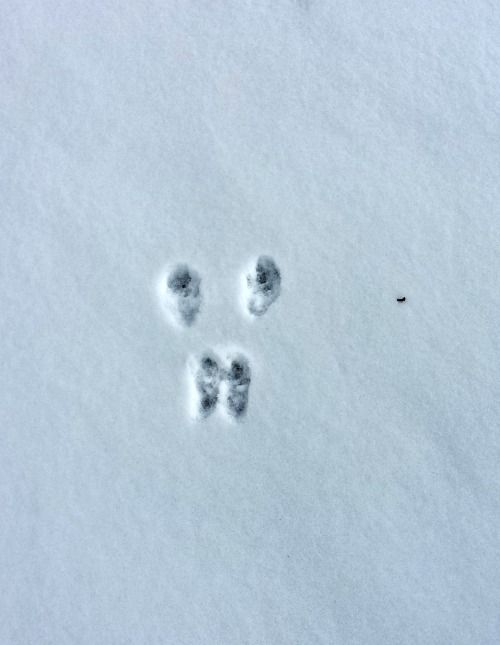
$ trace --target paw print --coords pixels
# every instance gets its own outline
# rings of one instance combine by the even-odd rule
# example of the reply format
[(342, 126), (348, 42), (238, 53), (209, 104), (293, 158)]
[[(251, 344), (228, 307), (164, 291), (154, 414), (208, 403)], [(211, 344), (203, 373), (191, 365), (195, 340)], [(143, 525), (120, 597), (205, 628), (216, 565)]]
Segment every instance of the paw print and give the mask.
[(247, 306), (249, 313), (255, 316), (262, 316), (279, 296), (281, 288), (281, 274), (276, 264), (272, 258), (267, 256), (260, 256), (246, 277), (248, 289)]
[(185, 264), (179, 264), (167, 272), (165, 284), (160, 287), (162, 292), (163, 302), (163, 307), (173, 325), (188, 327), (193, 325), (200, 310), (202, 300), (201, 297), (201, 278), (198, 273)]
[[(206, 419), (218, 409), (229, 419), (241, 420), (247, 412), (251, 379), (251, 370), (248, 358), (241, 352), (223, 352), (222, 356), (210, 350), (197, 357), (188, 359), (189, 384), (189, 404), (191, 416), (201, 420)], [(202, 280), (200, 275), (187, 264), (178, 264), (168, 268), (159, 281), (158, 292), (160, 303), (170, 323), (174, 326), (188, 328), (195, 323), (200, 313), (202, 302)], [(272, 257), (262, 255), (258, 257), (250, 266), (244, 275), (244, 307), (251, 316), (259, 317), (265, 314), (269, 308), (279, 297), (281, 289), (281, 272)]]

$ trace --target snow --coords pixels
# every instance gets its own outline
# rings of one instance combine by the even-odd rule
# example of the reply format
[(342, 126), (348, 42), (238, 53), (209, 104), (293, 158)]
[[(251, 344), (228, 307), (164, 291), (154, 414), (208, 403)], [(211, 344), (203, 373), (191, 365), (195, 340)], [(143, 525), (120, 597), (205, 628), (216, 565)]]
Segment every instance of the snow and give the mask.
[[(500, 344), (498, 339), (500, 158), (500, 14), (492, 1), (286, 0), (114, 1), (5, 2), (0, 23), (1, 196), (0, 233), (1, 354), (0, 453), (0, 643), (7, 645), (206, 645), (494, 644), (500, 642)], [(189, 357), (235, 349), (248, 358), (252, 377), (246, 416), (230, 423), (221, 413), (194, 422), (190, 417), (186, 376)], [(202, 305), (193, 325), (173, 327), (161, 311), (156, 280), (165, 266), (191, 266), (201, 277)], [(271, 256), (281, 271), (281, 295), (261, 317), (244, 315), (241, 275), (258, 256)]]

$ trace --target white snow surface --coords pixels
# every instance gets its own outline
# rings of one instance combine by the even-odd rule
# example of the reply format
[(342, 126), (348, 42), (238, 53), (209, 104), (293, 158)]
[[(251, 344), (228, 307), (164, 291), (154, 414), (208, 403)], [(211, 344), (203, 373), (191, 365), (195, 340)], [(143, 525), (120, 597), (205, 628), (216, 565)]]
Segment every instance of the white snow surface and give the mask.
[[(500, 9), (494, 0), (128, 0), (6, 0), (0, 9), (0, 296), (1, 365), (0, 430), (0, 645), (495, 645), (500, 642), (500, 210)], [(206, 350), (237, 347), (249, 358), (253, 377), (245, 420), (230, 423), (217, 414), (196, 423), (189, 418), (185, 377), (188, 358)], [(180, 262), (193, 267), (202, 277), (203, 305), (195, 324), (181, 330), (168, 325), (157, 299), (156, 280), (163, 267)], [(251, 318), (242, 312), (240, 281), (249, 261), (262, 254), (274, 258), (282, 274), (281, 296), (261, 318)]]

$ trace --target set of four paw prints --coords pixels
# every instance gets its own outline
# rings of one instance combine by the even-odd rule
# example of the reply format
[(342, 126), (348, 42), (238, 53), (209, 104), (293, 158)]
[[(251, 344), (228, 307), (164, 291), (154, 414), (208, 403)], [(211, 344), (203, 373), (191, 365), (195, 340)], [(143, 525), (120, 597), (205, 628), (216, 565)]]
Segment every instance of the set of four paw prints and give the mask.
[[(248, 358), (242, 353), (230, 353), (222, 357), (210, 350), (188, 361), (191, 414), (198, 419), (206, 419), (219, 408), (230, 419), (241, 420), (247, 412), (251, 379), (251, 370)], [(187, 264), (178, 264), (170, 269), (162, 277), (159, 284), (159, 294), (162, 307), (172, 324), (188, 328), (194, 325), (199, 315), (203, 298), (201, 276)], [(281, 290), (281, 272), (272, 257), (262, 255), (255, 260), (245, 274), (245, 308), (251, 316), (261, 317), (278, 298)]]

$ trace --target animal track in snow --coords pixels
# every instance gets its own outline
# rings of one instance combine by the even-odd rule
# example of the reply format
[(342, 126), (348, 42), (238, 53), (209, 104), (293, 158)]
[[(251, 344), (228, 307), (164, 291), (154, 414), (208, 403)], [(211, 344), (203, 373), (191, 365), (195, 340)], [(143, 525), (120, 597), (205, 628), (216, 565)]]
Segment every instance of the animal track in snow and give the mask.
[[(247, 412), (251, 379), (251, 371), (248, 359), (240, 352), (230, 352), (222, 359), (211, 351), (207, 351), (197, 357), (191, 357), (188, 362), (189, 373), (190, 411), (195, 418), (206, 419), (219, 408), (228, 419), (241, 420)], [(170, 265), (162, 274), (157, 284), (160, 303), (170, 322), (185, 327), (191, 327), (196, 320), (202, 306), (201, 276), (187, 264), (181, 263), (174, 265)], [(242, 293), (245, 300), (245, 308), (253, 316), (262, 316), (279, 297), (281, 289), (281, 273), (273, 258), (261, 254), (244, 275), (244, 285)]]
[(229, 366), (224, 372), (224, 388), (223, 403), (228, 414), (233, 418), (238, 419), (244, 416), (247, 410), (249, 394), (249, 389), (251, 381), (251, 372), (248, 360), (241, 354), (229, 356)]
[(272, 257), (262, 255), (258, 258), (246, 276), (246, 306), (249, 313), (255, 316), (261, 316), (266, 312), (273, 302), (277, 300), (281, 291), (281, 273)]
[(207, 351), (198, 359), (191, 358), (189, 362), (189, 368), (191, 384), (190, 405), (192, 416), (199, 419), (205, 419), (213, 413), (219, 405), (231, 419), (241, 419), (245, 414), (247, 409), (251, 376), (248, 360), (241, 354), (230, 354), (223, 368), (221, 366), (222, 362), (212, 351)]
[(221, 372), (216, 358), (211, 352), (205, 352), (199, 360), (192, 360), (190, 367), (193, 388), (192, 389), (191, 404), (193, 415), (199, 418), (206, 418), (215, 410), (219, 397), (219, 389), (221, 377)]
[(200, 310), (202, 298), (201, 295), (201, 278), (198, 273), (186, 264), (177, 264), (163, 275), (160, 281), (160, 297), (164, 308), (172, 321), (182, 326), (188, 327), (193, 324)]

